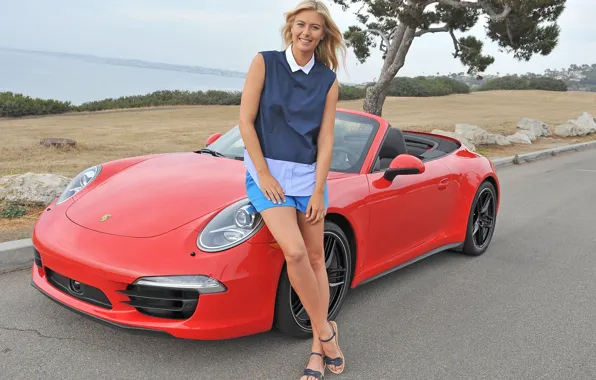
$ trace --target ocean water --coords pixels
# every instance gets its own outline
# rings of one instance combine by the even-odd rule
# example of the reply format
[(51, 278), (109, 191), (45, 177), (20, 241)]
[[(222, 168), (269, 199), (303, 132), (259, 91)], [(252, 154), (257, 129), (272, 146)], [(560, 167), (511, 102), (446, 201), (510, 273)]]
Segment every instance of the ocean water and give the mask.
[(210, 90), (241, 91), (244, 84), (244, 79), (213, 75), (194, 74), (165, 70), (130, 67), (88, 62), (75, 59), (63, 58), (33, 54), (0, 50), (0, 92), (9, 91), (39, 98), (69, 101), (75, 105), (91, 101), (130, 95), (140, 95), (159, 90), (187, 90), (191, 91)]

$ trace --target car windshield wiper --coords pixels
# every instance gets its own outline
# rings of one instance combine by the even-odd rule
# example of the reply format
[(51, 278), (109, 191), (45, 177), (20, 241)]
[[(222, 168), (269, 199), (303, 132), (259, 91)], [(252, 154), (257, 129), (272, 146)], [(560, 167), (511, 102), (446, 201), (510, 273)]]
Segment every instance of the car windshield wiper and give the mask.
[(227, 158), (227, 156), (219, 152), (215, 151), (212, 150), (207, 148), (204, 148), (200, 150), (199, 153), (203, 153), (210, 154), (217, 157), (223, 157)]

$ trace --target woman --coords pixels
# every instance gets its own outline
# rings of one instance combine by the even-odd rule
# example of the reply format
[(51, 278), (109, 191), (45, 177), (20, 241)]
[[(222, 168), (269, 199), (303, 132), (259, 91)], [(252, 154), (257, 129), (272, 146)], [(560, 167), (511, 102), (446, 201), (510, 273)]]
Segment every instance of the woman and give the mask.
[(305, 0), (285, 15), (286, 23), (281, 29), (287, 50), (259, 52), (253, 60), (246, 78), (241, 102), (239, 126), (245, 146), (246, 188), (248, 198), (263, 218), (267, 226), (283, 251), (291, 284), (309, 315), (313, 329), (313, 343), (309, 362), (301, 380), (322, 379), (326, 365), (333, 373), (341, 373), (344, 368), (344, 358), (337, 342), (337, 324), (328, 320), (329, 286), (325, 265), (323, 243), (324, 219), (328, 205), (328, 197), (326, 180), (331, 164), (336, 106), (338, 98), (338, 84), (336, 73), (338, 67), (337, 50), (341, 49), (345, 57), (345, 49), (341, 32), (331, 18), (327, 8), (320, 0)]

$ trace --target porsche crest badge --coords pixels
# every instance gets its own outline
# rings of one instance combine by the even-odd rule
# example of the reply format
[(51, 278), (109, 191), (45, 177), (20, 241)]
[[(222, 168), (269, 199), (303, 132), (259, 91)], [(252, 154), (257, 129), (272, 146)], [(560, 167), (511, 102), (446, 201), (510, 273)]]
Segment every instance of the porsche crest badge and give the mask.
[(111, 214), (107, 214), (103, 215), (100, 219), (100, 222), (103, 222), (109, 219), (110, 217), (111, 219)]

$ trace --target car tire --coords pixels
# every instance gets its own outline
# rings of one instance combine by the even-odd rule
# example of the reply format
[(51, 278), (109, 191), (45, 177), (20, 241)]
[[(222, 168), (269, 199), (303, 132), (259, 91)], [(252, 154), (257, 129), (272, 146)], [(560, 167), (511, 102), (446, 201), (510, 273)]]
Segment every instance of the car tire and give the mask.
[[(342, 271), (333, 270), (334, 263), (344, 267), (343, 284), (335, 287), (339, 288), (334, 295), (334, 289), (330, 289), (330, 306), (328, 316), (329, 321), (336, 318), (343, 304), (351, 282), (353, 267), (352, 253), (349, 241), (344, 232), (338, 225), (330, 221), (325, 221), (324, 231), (326, 242), (335, 239), (337, 245), (335, 250), (341, 249), (343, 251), (337, 253), (337, 258), (330, 263), (331, 267), (328, 270), (328, 277), (331, 281), (338, 281), (336, 275)], [(292, 299), (296, 300), (296, 296), (291, 286), (287, 271), (287, 265), (283, 265), (277, 291), (274, 316), (273, 330), (277, 331), (284, 335), (299, 338), (307, 338), (312, 337), (312, 329), (299, 321), (294, 312)]]
[[(494, 186), (490, 181), (486, 181), (481, 184), (476, 193), (470, 210), (466, 232), (466, 238), (461, 248), (461, 252), (467, 255), (478, 256), (483, 254), (490, 245), (496, 224), (497, 216), (497, 194)], [(490, 197), (490, 201), (488, 205), (488, 209), (489, 215), (492, 221), (484, 238), (481, 239), (475, 234), (478, 218), (479, 205), (479, 201), (486, 202), (486, 197)], [(485, 216), (480, 222), (482, 225), (486, 226), (487, 220)]]

